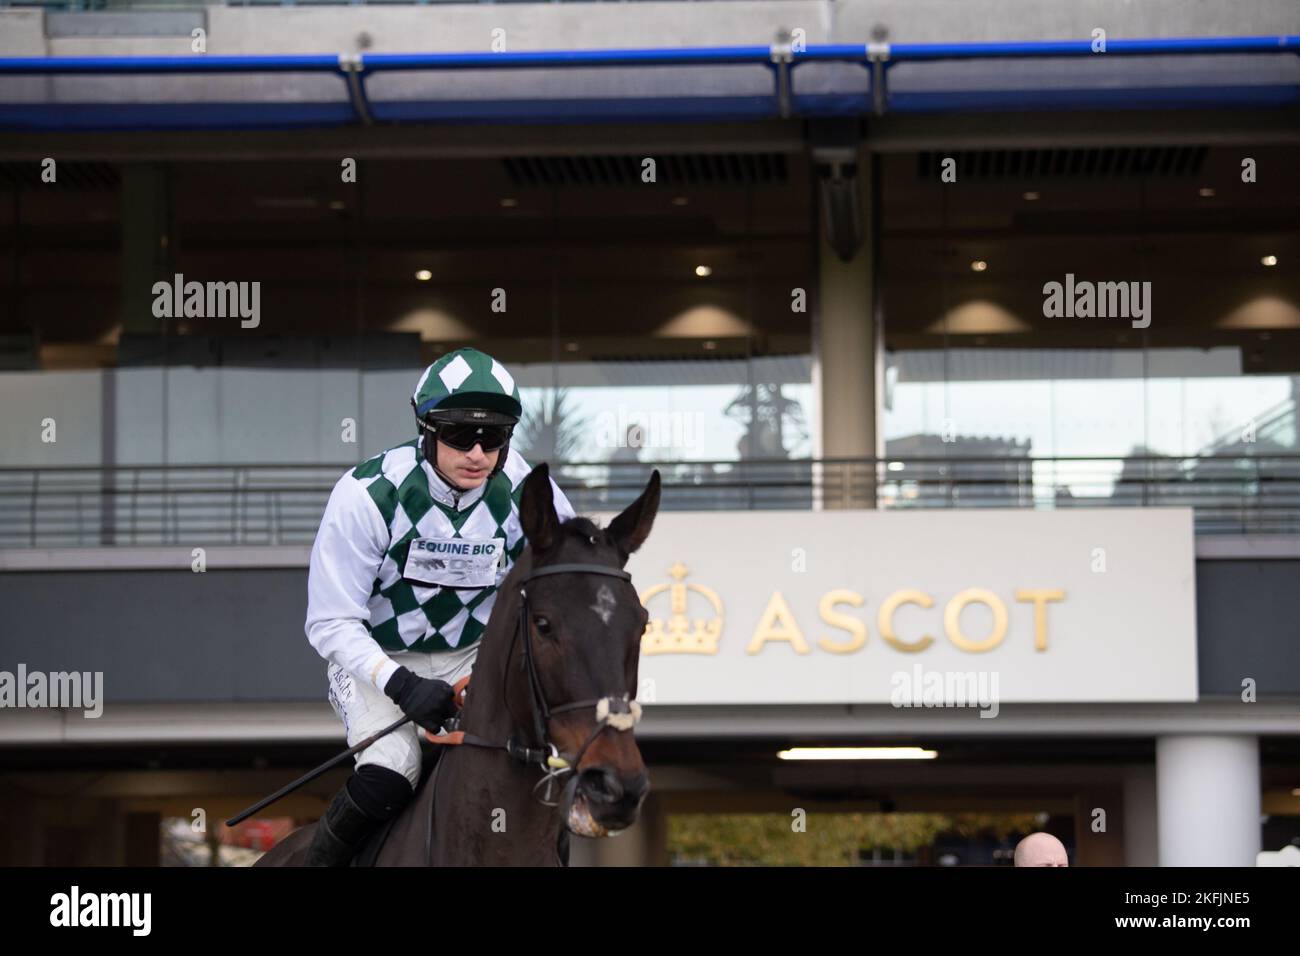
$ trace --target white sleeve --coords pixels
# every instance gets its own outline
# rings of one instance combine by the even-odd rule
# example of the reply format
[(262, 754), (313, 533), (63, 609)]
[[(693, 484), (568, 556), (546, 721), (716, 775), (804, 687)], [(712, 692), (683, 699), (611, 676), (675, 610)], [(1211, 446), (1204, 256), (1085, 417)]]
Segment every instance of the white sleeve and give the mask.
[(562, 521), (567, 520), (576, 516), (573, 508), (567, 497), (552, 477), (551, 482), (555, 509), (558, 516)]
[[(530, 473), (532, 469), (522, 455), (511, 448), (507, 462), (506, 470), (513, 483), (521, 481)], [(577, 516), (567, 497), (553, 478), (551, 478), (553, 503), (557, 516), (563, 521)]]
[(369, 621), (368, 601), (388, 544), (389, 530), (364, 486), (347, 473), (336, 483), (327, 504), (311, 554), (308, 584), (308, 603), (305, 629), (310, 642), (321, 656), (381, 690), (398, 667), (370, 635), (363, 623)]

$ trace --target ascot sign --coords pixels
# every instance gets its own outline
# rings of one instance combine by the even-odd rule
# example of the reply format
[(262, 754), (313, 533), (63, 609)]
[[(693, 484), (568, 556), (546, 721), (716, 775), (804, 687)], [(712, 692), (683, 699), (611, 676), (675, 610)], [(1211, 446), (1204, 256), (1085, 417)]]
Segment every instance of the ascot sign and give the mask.
[(932, 671), (990, 671), (999, 679), (1002, 702), (1196, 700), (1194, 580), (1191, 515), (1187, 509), (1072, 510), (1059, 512), (985, 511), (660, 514), (648, 543), (628, 563), (650, 616), (642, 642), (640, 681), (655, 703), (888, 703), (892, 676), (920, 660)]
[[(668, 572), (678, 583), (671, 586), (672, 612), (668, 618), (651, 617), (642, 641), (642, 654), (683, 653), (716, 654), (724, 616), (722, 603), (712, 589), (680, 583), (689, 570), (678, 561)], [(954, 645), (965, 651), (975, 653), (991, 650), (1004, 639), (1009, 621), (1006, 606), (994, 593), (982, 588), (969, 588), (949, 600), (944, 613), (944, 630)], [(855, 617), (835, 611), (837, 605), (863, 606), (864, 597), (849, 589), (834, 589), (823, 594), (817, 606), (821, 621), (849, 632), (849, 639), (819, 638), (819, 646), (828, 652), (845, 654), (855, 652), (867, 643), (867, 626)], [(774, 591), (746, 648), (747, 654), (756, 654), (770, 641), (787, 642), (801, 655), (811, 650), (782, 592)], [(927, 634), (912, 642), (899, 638), (893, 626), (894, 611), (907, 602), (926, 608), (934, 607), (934, 599), (921, 590), (900, 590), (888, 596), (881, 604), (878, 617), (878, 629), (887, 644), (904, 653), (924, 651), (935, 639)], [(1047, 649), (1047, 603), (1066, 599), (1063, 589), (1016, 589), (1015, 600), (1035, 604), (1035, 649)], [(968, 603), (984, 603), (993, 614), (993, 631), (984, 639), (971, 640), (961, 630), (961, 613)], [(693, 622), (684, 614), (690, 590), (707, 598), (717, 614), (710, 620), (697, 619)], [(643, 605), (667, 587), (661, 584), (640, 594)]]

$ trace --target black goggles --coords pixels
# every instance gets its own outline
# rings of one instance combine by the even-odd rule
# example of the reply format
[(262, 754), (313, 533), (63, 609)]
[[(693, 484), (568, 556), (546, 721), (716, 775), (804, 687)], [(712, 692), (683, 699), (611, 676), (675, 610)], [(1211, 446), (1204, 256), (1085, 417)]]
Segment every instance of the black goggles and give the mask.
[(499, 450), (507, 444), (512, 432), (512, 426), (465, 423), (440, 423), (434, 422), (433, 429), (437, 440), (458, 451), (468, 452), (476, 445), (481, 446), (483, 452), (488, 453)]

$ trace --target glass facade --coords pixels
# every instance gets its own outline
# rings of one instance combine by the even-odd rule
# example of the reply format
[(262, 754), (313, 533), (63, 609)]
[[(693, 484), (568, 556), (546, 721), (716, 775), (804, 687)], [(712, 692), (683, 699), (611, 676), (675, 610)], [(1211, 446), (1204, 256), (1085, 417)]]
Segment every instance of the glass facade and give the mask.
[[(1293, 223), (1300, 199), (1289, 177), (1243, 183), (1242, 157), (1278, 171), (1295, 163), (1294, 149), (1172, 147), (1143, 149), (1011, 150), (956, 155), (957, 183), (940, 181), (940, 154), (886, 157), (883, 272), (887, 359), (883, 426), (889, 463), (881, 493), (884, 504), (924, 503), (927, 496), (967, 505), (1027, 504), (1190, 503), (1204, 491), (1228, 499), (1252, 492), (1239, 482), (1216, 490), (1204, 481), (1247, 469), (1297, 491), (1296, 401), (1300, 391), (1300, 283)], [(908, 466), (907, 456), (934, 460)]]
[[(658, 182), (642, 183), (638, 164), (625, 157), (514, 157), (498, 161), (363, 162), (355, 184), (341, 183), (330, 164), (268, 163), (74, 166), (63, 174), (83, 187), (73, 200), (18, 183), (6, 224), (12, 265), (2, 332), (9, 347), (0, 390), (7, 407), (32, 409), (32, 415), (5, 416), (0, 478), (14, 496), (2, 531), (14, 542), (165, 541), (189, 520), (239, 542), (308, 540), (332, 480), (343, 468), (415, 435), (408, 399), (423, 367), (448, 350), (471, 345), (500, 358), (519, 381), (525, 410), (514, 444), (531, 462), (550, 461), (586, 509), (618, 508), (641, 488), (652, 463), (684, 483), (723, 478), (739, 460), (809, 458), (816, 426), (811, 399), (811, 313), (790, 308), (791, 290), (815, 288), (806, 165), (786, 155), (707, 156), (662, 156)], [(697, 498), (692, 505), (744, 506), (750, 499)], [(52, 442), (39, 425), (48, 417), (57, 431)], [(245, 505), (264, 522), (242, 520)]]
[[(822, 427), (813, 348), (818, 279), (815, 177), (807, 158), (785, 154), (660, 156), (653, 184), (629, 156), (363, 162), (350, 184), (328, 163), (65, 164), (60, 192), (16, 176), (0, 218), (7, 245), (0, 325), (0, 396), (9, 410), (0, 423), (5, 539), (30, 544), (80, 540), (165, 539), (188, 506), (236, 539), (297, 540), (308, 534), (332, 473), (413, 435), (407, 400), (421, 368), (449, 349), (471, 344), (500, 358), (518, 377), (526, 410), (514, 444), (531, 462), (550, 461), (584, 510), (621, 508), (657, 466), (673, 489), (666, 508), (818, 507), (818, 472), (811, 463)], [(938, 152), (880, 156), (878, 281), (883, 329), (882, 461), (839, 464), (884, 507), (1196, 504), (1203, 530), (1288, 530), (1300, 508), (1296, 405), (1300, 376), (1300, 253), (1292, 223), (1300, 212), (1293, 147), (995, 150), (957, 155), (957, 182), (943, 182)], [(225, 311), (187, 307), (191, 283), (237, 289)], [(178, 503), (182, 473), (205, 491)], [(1241, 182), (1243, 154), (1261, 170), (1258, 182)], [(268, 516), (262, 525), (237, 517), (245, 505)]]

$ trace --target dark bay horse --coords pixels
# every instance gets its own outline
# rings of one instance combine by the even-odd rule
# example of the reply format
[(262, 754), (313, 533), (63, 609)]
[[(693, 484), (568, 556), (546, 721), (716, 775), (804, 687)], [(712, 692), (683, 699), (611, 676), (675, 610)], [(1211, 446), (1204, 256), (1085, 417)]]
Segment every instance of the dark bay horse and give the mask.
[[(623, 567), (648, 536), (659, 507), (660, 477), (656, 469), (640, 496), (603, 529), (582, 516), (562, 522), (555, 514), (548, 468), (543, 463), (526, 478), (520, 503), (520, 522), (529, 543), (500, 588), (490, 621), (482, 637), (460, 723), (466, 743), (445, 748), (436, 766), (389, 829), (373, 863), (378, 866), (565, 865), (566, 832), (600, 837), (633, 825), (649, 788), (647, 771), (631, 731), (640, 712), (635, 700), (641, 639), (648, 616)], [(297, 829), (259, 860), (257, 865), (290, 866), (303, 864), (316, 824)]]

